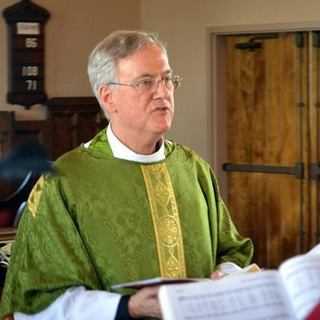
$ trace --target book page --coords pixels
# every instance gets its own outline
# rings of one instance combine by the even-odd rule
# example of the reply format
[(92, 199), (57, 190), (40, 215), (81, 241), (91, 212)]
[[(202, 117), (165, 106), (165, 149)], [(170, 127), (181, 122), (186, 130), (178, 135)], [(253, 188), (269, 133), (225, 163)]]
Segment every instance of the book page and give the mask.
[(303, 255), (292, 258), (283, 263), (279, 269), (279, 271), (283, 279), (284, 285), (292, 302), (295, 313), (299, 319), (303, 319), (307, 316), (320, 300), (320, 255), (312, 254), (306, 254), (308, 255)]
[(295, 319), (292, 309), (285, 292), (278, 271), (262, 271), (264, 272), (254, 273), (242, 274), (237, 277), (225, 278), (221, 280), (188, 284), (174, 285), (166, 285), (161, 287), (159, 295), (160, 303), (163, 314), (165, 320), (172, 320), (176, 319), (183, 320), (207, 320), (211, 319), (220, 320), (265, 320), (269, 319), (278, 320)]
[(217, 270), (222, 272), (226, 275), (230, 276), (237, 275), (241, 273), (252, 272), (256, 272), (261, 271), (261, 270), (258, 265), (254, 263), (247, 266), (243, 268), (232, 262), (224, 262), (220, 264), (219, 264), (217, 268)]

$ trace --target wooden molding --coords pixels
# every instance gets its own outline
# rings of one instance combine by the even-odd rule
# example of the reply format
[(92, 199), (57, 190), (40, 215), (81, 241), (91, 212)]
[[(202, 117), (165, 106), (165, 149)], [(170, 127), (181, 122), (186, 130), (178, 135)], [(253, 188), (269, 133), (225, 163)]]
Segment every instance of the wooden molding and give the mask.
[(87, 96), (85, 97), (56, 97), (48, 99), (45, 104), (48, 108), (55, 108), (55, 109), (63, 107), (63, 108), (67, 107), (71, 107), (69, 108), (80, 106), (78, 107), (88, 106), (98, 109), (100, 108), (99, 104), (96, 98), (94, 97)]

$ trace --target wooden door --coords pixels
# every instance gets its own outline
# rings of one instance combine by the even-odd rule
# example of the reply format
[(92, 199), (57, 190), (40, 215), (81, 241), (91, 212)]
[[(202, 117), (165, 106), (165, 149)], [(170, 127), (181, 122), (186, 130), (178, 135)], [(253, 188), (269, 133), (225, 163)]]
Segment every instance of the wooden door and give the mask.
[(310, 174), (310, 165), (319, 160), (319, 103), (318, 94), (319, 64), (318, 49), (312, 47), (312, 33), (301, 33), (294, 33), (230, 36), (225, 36), (226, 72), (225, 100), (226, 104), (227, 159), (224, 168), (227, 172), (228, 196), (228, 204), (237, 225), (242, 233), (251, 237), (255, 245), (255, 259), (262, 267), (277, 267), (284, 259), (305, 251), (316, 242), (319, 223), (318, 213), (319, 189), (317, 180), (313, 180)]
[(320, 31), (308, 33), (309, 50), (308, 77), (309, 89), (308, 94), (310, 107), (308, 115), (308, 122), (310, 127), (309, 144), (309, 156), (308, 173), (309, 181), (308, 188), (309, 186), (308, 198), (310, 205), (310, 217), (308, 220), (308, 234), (309, 246), (312, 246), (320, 242)]

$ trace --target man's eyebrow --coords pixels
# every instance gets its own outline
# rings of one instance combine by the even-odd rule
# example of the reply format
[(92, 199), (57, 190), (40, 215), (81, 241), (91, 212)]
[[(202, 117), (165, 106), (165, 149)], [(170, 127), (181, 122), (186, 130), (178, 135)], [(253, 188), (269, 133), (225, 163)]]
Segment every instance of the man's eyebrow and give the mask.
[[(143, 73), (145, 74), (142, 74), (136, 78), (135, 77), (135, 81), (137, 79), (148, 77), (151, 77), (152, 78), (157, 76), (158, 75), (147, 73)], [(171, 70), (167, 70), (162, 73), (162, 75), (166, 75), (171, 74), (174, 72), (170, 69)]]
[(153, 77), (155, 76), (149, 73), (145, 73), (140, 75), (135, 79), (138, 79), (148, 77)]

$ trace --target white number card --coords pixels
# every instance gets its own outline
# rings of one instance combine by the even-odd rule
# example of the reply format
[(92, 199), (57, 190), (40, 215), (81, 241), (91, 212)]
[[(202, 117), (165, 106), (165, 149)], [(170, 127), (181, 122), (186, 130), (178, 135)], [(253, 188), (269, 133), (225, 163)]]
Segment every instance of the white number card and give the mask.
[(17, 25), (17, 34), (22, 35), (39, 35), (40, 33), (40, 23), (36, 22), (18, 22)]

